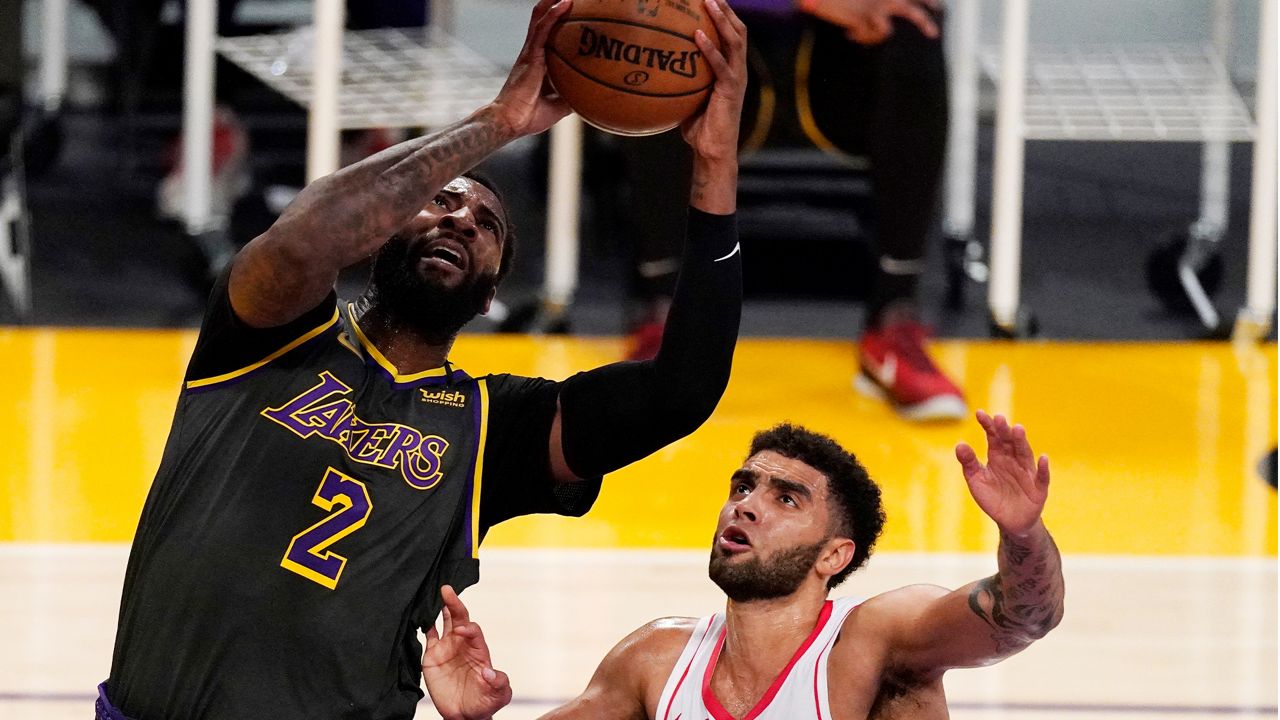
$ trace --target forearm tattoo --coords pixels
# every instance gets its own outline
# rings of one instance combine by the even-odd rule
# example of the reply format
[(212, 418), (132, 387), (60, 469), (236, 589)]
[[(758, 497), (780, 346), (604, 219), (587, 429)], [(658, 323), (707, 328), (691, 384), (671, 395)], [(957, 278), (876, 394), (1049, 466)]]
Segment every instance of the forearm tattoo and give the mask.
[(1013, 652), (1044, 636), (1061, 618), (1064, 589), (1058, 549), (1046, 530), (1041, 537), (1021, 539), (1002, 533), (999, 556), (1000, 572), (977, 583), (969, 595), (969, 605), (972, 611), (992, 629), (991, 637), (1000, 653)]
[(402, 143), (334, 174), (308, 187), (282, 219), (279, 229), (315, 250), (342, 266), (364, 257), (407, 223), (430, 201), (431, 195), (455, 177), (468, 170), (504, 144), (510, 138), (489, 115), (482, 111), (436, 133)]
[(456, 176), (470, 169), (503, 144), (497, 127), (485, 118), (465, 120), (440, 133), (425, 138), (402, 159), (381, 172), (375, 183), (362, 183), (353, 189), (348, 201), (366, 204), (366, 209), (377, 215), (374, 219), (379, 237), (397, 230), (423, 207), (430, 199), (427, 195), (442, 187)]

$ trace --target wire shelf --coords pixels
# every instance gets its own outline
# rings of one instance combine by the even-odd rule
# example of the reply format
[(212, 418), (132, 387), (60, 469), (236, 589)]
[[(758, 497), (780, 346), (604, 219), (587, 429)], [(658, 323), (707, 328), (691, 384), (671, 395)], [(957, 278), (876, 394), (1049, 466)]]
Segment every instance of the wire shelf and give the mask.
[[(344, 32), (342, 74), (339, 101), (339, 127), (346, 129), (378, 127), (440, 127), (460, 120), (494, 97), (506, 79), (505, 72), (458, 41), (436, 29), (394, 28)], [(287, 32), (251, 36), (218, 38), (216, 48), (221, 55), (306, 109), (312, 99), (312, 59), (315, 35), (311, 27), (302, 27)]]
[[(1211, 46), (1133, 43), (1120, 46), (1032, 46), (1028, 54), (1023, 138), (1045, 140), (1106, 140), (1171, 141), (1252, 140), (1254, 128), (1249, 110), (1234, 87), (1227, 71)], [(998, 83), (1000, 64), (999, 47), (984, 47), (981, 53), (983, 69)]]

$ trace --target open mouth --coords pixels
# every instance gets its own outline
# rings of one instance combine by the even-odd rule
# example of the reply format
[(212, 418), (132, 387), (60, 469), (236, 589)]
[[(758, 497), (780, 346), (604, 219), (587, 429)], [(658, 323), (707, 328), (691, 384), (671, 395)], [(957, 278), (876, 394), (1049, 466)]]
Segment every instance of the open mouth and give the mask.
[(463, 249), (454, 240), (435, 239), (420, 257), (421, 262), (425, 265), (441, 267), (463, 271), (467, 269), (469, 259)]
[(729, 552), (741, 552), (751, 548), (750, 540), (746, 533), (734, 526), (730, 526), (723, 531), (717, 541), (719, 546), (723, 549)]
[(437, 246), (429, 251), (425, 256), (427, 258), (438, 259), (461, 269), (463, 268), (463, 259), (461, 254), (447, 247), (441, 246)]

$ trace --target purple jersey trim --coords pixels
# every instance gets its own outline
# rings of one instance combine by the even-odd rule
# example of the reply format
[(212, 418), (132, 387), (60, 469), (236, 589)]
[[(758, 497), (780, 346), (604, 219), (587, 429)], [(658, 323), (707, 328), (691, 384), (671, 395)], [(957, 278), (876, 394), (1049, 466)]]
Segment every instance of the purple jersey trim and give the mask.
[(730, 0), (730, 5), (735, 11), (742, 12), (742, 11), (778, 15), (792, 15), (798, 12), (793, 0)]
[(112, 705), (107, 695), (105, 682), (98, 685), (98, 697), (95, 702), (95, 720), (132, 720)]

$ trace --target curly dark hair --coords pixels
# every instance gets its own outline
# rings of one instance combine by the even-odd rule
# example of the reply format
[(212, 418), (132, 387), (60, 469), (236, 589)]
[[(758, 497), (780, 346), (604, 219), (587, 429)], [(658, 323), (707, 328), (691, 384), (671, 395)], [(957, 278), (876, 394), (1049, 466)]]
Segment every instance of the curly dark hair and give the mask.
[(829, 494), (832, 499), (832, 534), (851, 538), (855, 544), (855, 552), (849, 564), (828, 580), (828, 588), (834, 588), (865, 563), (882, 531), (885, 521), (880, 489), (854, 455), (830, 437), (790, 423), (782, 423), (756, 434), (752, 440), (748, 457), (763, 451), (771, 451), (806, 464), (821, 472), (828, 480)]

